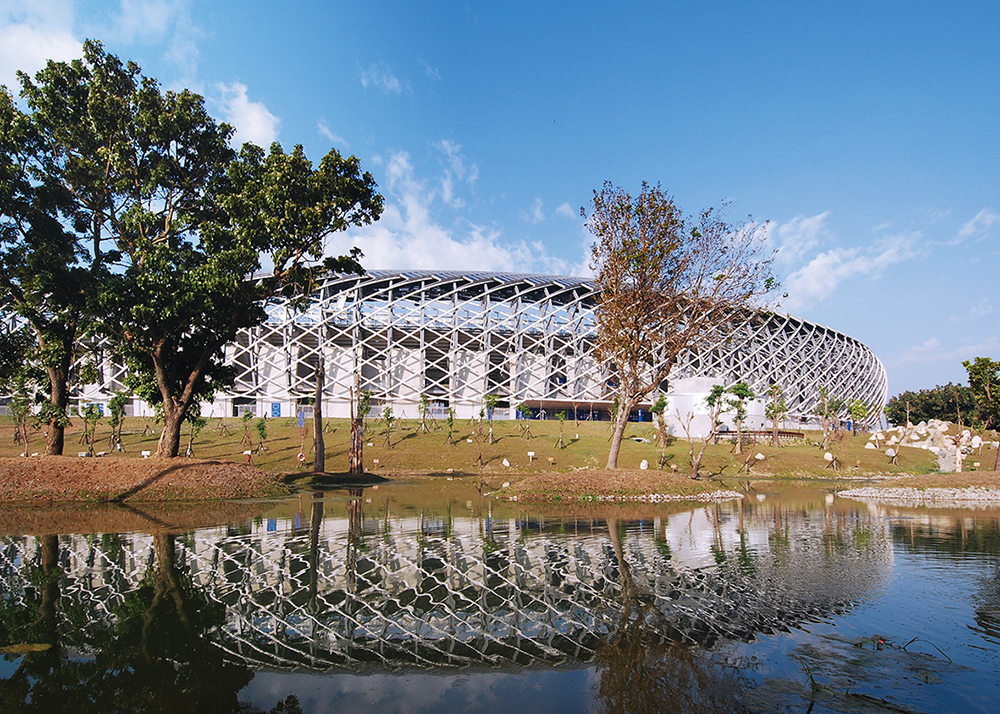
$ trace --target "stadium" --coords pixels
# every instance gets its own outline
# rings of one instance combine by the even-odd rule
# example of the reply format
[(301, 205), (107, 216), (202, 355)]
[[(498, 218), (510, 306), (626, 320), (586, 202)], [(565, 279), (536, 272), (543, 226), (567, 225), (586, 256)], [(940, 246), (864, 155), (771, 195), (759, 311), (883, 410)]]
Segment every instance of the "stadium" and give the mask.
[[(498, 397), (494, 418), (517, 418), (521, 406), (544, 418), (563, 412), (576, 419), (608, 419), (613, 399), (614, 373), (593, 355), (597, 285), (590, 279), (561, 276), (476, 272), (378, 270), (363, 275), (331, 275), (312, 295), (304, 311), (282, 301), (269, 303), (265, 324), (242, 332), (226, 349), (226, 360), (237, 368), (236, 383), (201, 409), (206, 416), (235, 416), (248, 409), (261, 416), (289, 417), (310, 413), (320, 357), (325, 370), (324, 415), (348, 418), (354, 390), (370, 392), (374, 413), (388, 406), (398, 418), (418, 418), (422, 397), (438, 419), (451, 407), (458, 419), (478, 416), (487, 394)], [(760, 396), (774, 383), (782, 388), (789, 410), (786, 427), (814, 423), (821, 387), (848, 404), (856, 400), (880, 412), (887, 394), (886, 370), (871, 349), (840, 332), (788, 315), (760, 312), (732, 322), (710, 337), (710, 347), (682, 352), (663, 387), (675, 434), (684, 416), (706, 419), (704, 397), (714, 384), (730, 385), (743, 380)], [(99, 383), (81, 388), (79, 401), (105, 403), (122, 385), (122, 368), (98, 359)], [(749, 406), (751, 429), (764, 426), (763, 400)], [(128, 411), (134, 415), (151, 414), (149, 407), (136, 398)], [(632, 416), (648, 422), (653, 395)]]

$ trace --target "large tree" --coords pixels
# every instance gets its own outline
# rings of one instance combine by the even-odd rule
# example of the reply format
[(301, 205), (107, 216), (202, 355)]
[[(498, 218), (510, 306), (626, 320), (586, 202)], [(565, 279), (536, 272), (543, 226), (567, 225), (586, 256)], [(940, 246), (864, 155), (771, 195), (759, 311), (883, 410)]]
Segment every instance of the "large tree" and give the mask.
[(47, 396), (40, 406), (39, 420), (47, 425), (45, 454), (57, 455), (63, 452), (65, 427), (68, 423), (69, 379), (79, 337), (89, 323), (87, 306), (93, 297), (96, 265), (82, 248), (74, 224), (76, 218), (73, 198), (67, 188), (52, 172), (53, 160), (43, 134), (32, 116), (21, 111), (5, 88), (0, 86), (0, 305), (17, 316), (32, 334), (31, 344), (18, 354), (19, 369), (44, 374), (41, 386)]
[[(72, 197), (71, 225), (88, 248), (91, 274), (100, 276), (92, 311), (100, 317), (99, 331), (110, 338), (129, 369), (131, 387), (146, 400), (162, 408), (165, 424), (156, 454), (170, 458), (178, 454), (181, 426), (188, 407), (231, 382), (233, 374), (223, 363), (223, 347), (241, 329), (258, 325), (266, 318), (265, 301), (274, 294), (307, 294), (321, 268), (304, 267), (322, 257), (324, 237), (330, 232), (377, 219), (383, 204), (370, 174), (361, 171), (358, 159), (330, 151), (315, 169), (300, 146), (289, 154), (273, 143), (269, 152), (247, 143), (238, 153), (229, 146), (233, 129), (208, 115), (202, 97), (188, 91), (165, 92), (133, 63), (124, 64), (96, 42), (86, 42), (82, 59), (69, 63), (50, 62), (33, 80), (21, 73), (22, 93), (46, 156), (38, 183), (57, 185)], [(352, 257), (339, 261), (357, 265)]]
[(764, 235), (752, 221), (736, 224), (728, 223), (723, 212), (708, 209), (695, 218), (685, 217), (666, 192), (644, 182), (637, 197), (608, 182), (594, 193), (591, 210), (580, 210), (596, 240), (592, 249), (592, 267), (599, 287), (596, 352), (614, 370), (611, 379), (620, 404), (606, 468), (617, 468), (618, 455), (629, 415), (645, 396), (664, 383), (680, 351), (709, 345), (719, 327), (737, 320), (777, 286), (771, 275), (772, 256), (765, 251)]
[[(984, 429), (993, 429), (1000, 435), (1000, 361), (996, 361), (989, 358), (978, 357), (973, 361), (964, 361), (962, 365), (966, 368), (969, 378), (970, 389), (976, 402), (976, 419), (982, 424)], [(999, 443), (993, 469), (1000, 470), (1000, 445)]]

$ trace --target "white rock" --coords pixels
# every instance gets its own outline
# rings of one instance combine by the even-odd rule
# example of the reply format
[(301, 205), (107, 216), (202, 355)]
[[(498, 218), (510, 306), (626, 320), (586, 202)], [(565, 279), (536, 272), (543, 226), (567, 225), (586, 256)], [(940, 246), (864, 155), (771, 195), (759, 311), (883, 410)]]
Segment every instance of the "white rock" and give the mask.
[(510, 465), (509, 459), (505, 458), (502, 461), (503, 466), (505, 467), (509, 467)]
[(765, 455), (761, 453), (757, 453), (754, 458), (759, 461), (761, 461), (765, 459)]
[(864, 448), (866, 449), (877, 450), (877, 447), (872, 443), (870, 442), (866, 444)]
[(830, 452), (826, 452), (824, 455), (824, 459), (829, 462), (833, 462), (834, 458), (833, 454)]
[(643, 470), (647, 470), (649, 465), (647, 460), (643, 459), (640, 463), (640, 469)]
[(895, 457), (897, 452), (894, 449), (890, 448), (885, 451), (886, 456), (890, 457), (891, 458)]

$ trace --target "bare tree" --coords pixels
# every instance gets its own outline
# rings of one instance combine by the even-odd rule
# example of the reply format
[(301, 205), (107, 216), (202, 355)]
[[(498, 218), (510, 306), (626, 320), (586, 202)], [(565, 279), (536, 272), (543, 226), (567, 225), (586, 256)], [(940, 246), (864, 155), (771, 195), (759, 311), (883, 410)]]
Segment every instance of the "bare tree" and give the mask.
[(682, 416), (679, 410), (675, 410), (676, 417), (681, 424), (689, 444), (689, 454), (692, 465), (691, 479), (698, 479), (701, 462), (708, 445), (715, 440), (721, 423), (720, 416), (727, 402), (723, 398), (725, 391), (721, 385), (715, 385), (705, 401), (709, 408), (709, 433), (705, 436), (699, 452), (695, 455), (695, 439), (693, 435), (692, 424), (694, 420), (694, 415), (691, 411)]
[(593, 246), (591, 264), (600, 290), (596, 312), (598, 332), (595, 348), (599, 358), (612, 366), (619, 407), (606, 468), (617, 468), (618, 454), (629, 416), (643, 398), (665, 381), (680, 351), (711, 343), (719, 328), (746, 314), (777, 286), (771, 274), (772, 254), (766, 254), (764, 232), (750, 220), (735, 224), (727, 222), (724, 211), (705, 210), (696, 218), (685, 217), (669, 195), (659, 187), (643, 183), (641, 192), (635, 197), (608, 182), (599, 192), (595, 190), (590, 213), (580, 210), (596, 240)]

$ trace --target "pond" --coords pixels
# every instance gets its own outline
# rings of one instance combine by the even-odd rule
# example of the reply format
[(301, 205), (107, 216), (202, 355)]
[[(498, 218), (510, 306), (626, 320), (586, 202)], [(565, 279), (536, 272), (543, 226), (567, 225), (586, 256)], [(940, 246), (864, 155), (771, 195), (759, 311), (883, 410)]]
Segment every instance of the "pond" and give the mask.
[(278, 503), (242, 504), (205, 513), (90, 510), (8, 513), (1, 519), (0, 590), (0, 712), (428, 712), (433, 711), (676, 712), (915, 712), (994, 711), (1000, 690), (1000, 512), (994, 510), (935, 510), (871, 505), (784, 483), (740, 501), (633, 508), (553, 507), (498, 503), (457, 482), (442, 489), (401, 485), (312, 492)]

